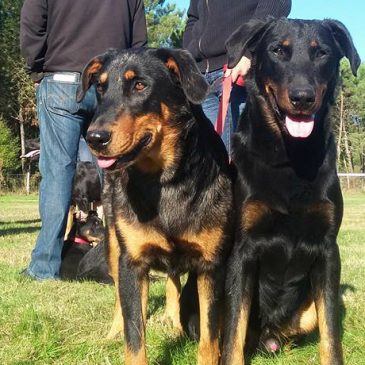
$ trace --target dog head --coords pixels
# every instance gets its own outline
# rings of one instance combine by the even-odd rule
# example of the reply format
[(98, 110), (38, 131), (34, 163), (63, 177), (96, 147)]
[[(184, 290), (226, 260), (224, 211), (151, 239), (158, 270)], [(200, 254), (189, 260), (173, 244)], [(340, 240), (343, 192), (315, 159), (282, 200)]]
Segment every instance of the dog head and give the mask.
[(102, 220), (100, 219), (95, 211), (89, 211), (87, 218), (84, 222), (80, 221), (77, 228), (77, 234), (84, 238), (88, 241), (94, 243), (92, 244), (97, 244), (104, 240), (105, 232), (105, 228), (104, 228)]
[(174, 158), (174, 147), (181, 129), (177, 126), (190, 118), (190, 103), (199, 104), (204, 100), (208, 87), (204, 79), (201, 75), (192, 57), (187, 51), (181, 50), (157, 49), (139, 49), (120, 51), (112, 50), (91, 60), (84, 70), (82, 76), (82, 85), (78, 92), (77, 99), (81, 100), (90, 86), (95, 85), (97, 93), (98, 105), (94, 118), (88, 130), (86, 139), (93, 152), (98, 158), (99, 167), (109, 169), (124, 168), (132, 164), (139, 163), (141, 168), (158, 170), (171, 163)]
[(332, 100), (338, 76), (339, 62), (342, 57), (347, 57), (350, 63), (353, 74), (356, 75), (360, 60), (349, 33), (343, 24), (335, 20), (295, 20), (282, 18), (278, 19), (269, 18), (265, 21), (261, 20), (253, 20), (242, 26), (234, 33), (226, 43), (229, 59), (229, 67), (234, 67), (245, 53), (249, 52), (253, 55), (252, 66), (249, 76), (258, 88), (260, 94), (270, 101), (270, 109), (275, 122), (270, 124), (290, 138), (297, 138), (304, 139), (310, 136), (317, 122), (320, 118), (316, 117), (327, 102)]

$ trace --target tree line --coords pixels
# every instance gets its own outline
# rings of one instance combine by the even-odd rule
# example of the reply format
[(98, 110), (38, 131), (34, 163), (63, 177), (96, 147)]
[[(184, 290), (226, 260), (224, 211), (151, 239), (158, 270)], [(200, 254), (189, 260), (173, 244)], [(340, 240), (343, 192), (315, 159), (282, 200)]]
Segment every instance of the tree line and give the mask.
[[(2, 177), (7, 174), (18, 173), (22, 171), (22, 165), (19, 157), (24, 150), (24, 138), (35, 138), (38, 134), (35, 99), (35, 88), (25, 71), (25, 64), (20, 54), (19, 45), (19, 24), (20, 10), (24, 0), (1, 0), (0, 7), (0, 183)], [(341, 64), (341, 81), (333, 115), (333, 120), (337, 143), (338, 163), (338, 170), (342, 172), (365, 172), (365, 64), (360, 65), (357, 78), (352, 76), (348, 62), (344, 60)], [(145, 0), (145, 5), (148, 34), (148, 42), (150, 47), (180, 47), (186, 19), (183, 10), (165, 0)]]

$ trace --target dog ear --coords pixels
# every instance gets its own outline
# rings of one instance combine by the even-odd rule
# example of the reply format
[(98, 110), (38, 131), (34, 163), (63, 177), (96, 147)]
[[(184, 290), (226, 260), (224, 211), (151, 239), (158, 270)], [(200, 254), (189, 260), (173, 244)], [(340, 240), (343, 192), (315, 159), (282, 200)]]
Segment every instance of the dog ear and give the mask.
[(354, 76), (356, 76), (358, 67), (360, 66), (361, 60), (353, 43), (352, 38), (349, 32), (345, 26), (339, 21), (330, 19), (326, 19), (321, 23), (325, 26), (330, 29), (338, 48), (341, 53), (341, 55), (347, 57), (350, 62), (352, 72)]
[(161, 48), (156, 50), (156, 56), (163, 61), (166, 67), (176, 75), (187, 98), (191, 102), (195, 104), (201, 104), (205, 99), (208, 92), (208, 85), (201, 73), (195, 61), (192, 56), (188, 51), (180, 49), (169, 49)]
[(77, 102), (81, 102), (91, 85), (97, 82), (96, 76), (104, 65), (111, 59), (111, 57), (117, 53), (117, 49), (110, 49), (105, 53), (95, 57), (91, 60), (89, 62), (85, 67), (82, 72), (81, 79), (81, 83), (77, 90), (76, 99)]
[(237, 65), (237, 64), (245, 53), (248, 51), (254, 52), (255, 48), (259, 41), (274, 19), (273, 17), (269, 17), (265, 20), (259, 19), (252, 19), (242, 25), (232, 33), (232, 34), (227, 40), (225, 44), (227, 52), (228, 58), (228, 67), (232, 68)]

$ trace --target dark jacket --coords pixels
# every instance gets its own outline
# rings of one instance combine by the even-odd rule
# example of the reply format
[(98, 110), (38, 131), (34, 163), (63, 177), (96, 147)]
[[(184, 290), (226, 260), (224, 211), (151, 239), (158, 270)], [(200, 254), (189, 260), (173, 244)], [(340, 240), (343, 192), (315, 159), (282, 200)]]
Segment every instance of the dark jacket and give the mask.
[(62, 71), (81, 72), (86, 63), (93, 57), (104, 52), (109, 48), (117, 48), (122, 49), (143, 46), (147, 44), (147, 34), (143, 0), (110, 0), (106, 1), (94, 0), (25, 0), (21, 11), (20, 32), (20, 40), (21, 50), (29, 68), (29, 72), (33, 74), (33, 79), (37, 79), (37, 73)]
[(226, 61), (225, 41), (242, 23), (246, 22), (252, 18), (259, 18), (263, 19), (270, 15), (275, 17), (288, 16), (291, 9), (291, 0), (191, 0), (188, 12), (188, 19), (184, 34), (183, 43), (183, 47), (191, 52), (198, 64), (201, 71), (212, 71), (221, 68)]

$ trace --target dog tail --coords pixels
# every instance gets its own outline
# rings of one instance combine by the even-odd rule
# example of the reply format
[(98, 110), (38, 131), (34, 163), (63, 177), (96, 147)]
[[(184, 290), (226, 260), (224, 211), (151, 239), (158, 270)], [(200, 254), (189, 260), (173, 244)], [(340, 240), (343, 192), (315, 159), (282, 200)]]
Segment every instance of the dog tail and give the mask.
[(182, 291), (180, 298), (180, 319), (182, 327), (185, 333), (191, 338), (195, 340), (199, 340), (200, 334), (200, 329), (199, 325), (200, 321), (199, 314), (199, 302), (197, 284), (197, 274), (194, 272), (189, 272), (187, 281)]

